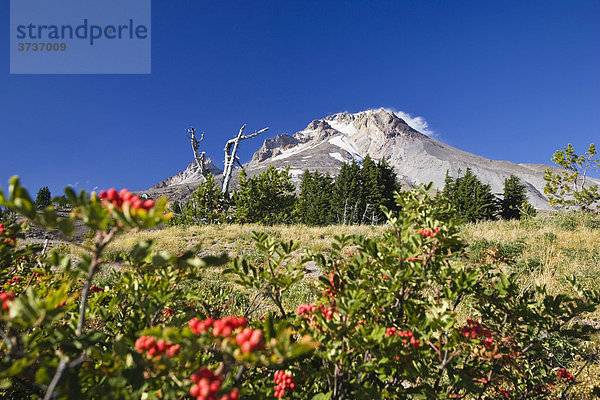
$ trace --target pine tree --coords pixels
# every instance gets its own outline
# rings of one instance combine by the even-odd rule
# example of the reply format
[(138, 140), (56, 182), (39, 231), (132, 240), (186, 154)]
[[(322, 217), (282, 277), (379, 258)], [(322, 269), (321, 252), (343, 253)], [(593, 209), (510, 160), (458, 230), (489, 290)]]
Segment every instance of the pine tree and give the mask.
[(42, 209), (52, 204), (51, 195), (51, 193), (48, 187), (44, 186), (38, 191), (35, 202), (36, 208), (41, 209)]
[(256, 177), (248, 178), (244, 170), (241, 170), (239, 177), (239, 190), (235, 191), (233, 197), (235, 204), (235, 220), (239, 223), (260, 223), (265, 224), (288, 223), (292, 222), (292, 215), (296, 201), (295, 188), (292, 182), (288, 167), (284, 170), (279, 171), (274, 166), (270, 166)]
[(380, 206), (382, 203), (384, 189), (380, 170), (368, 154), (363, 160), (361, 171), (361, 181), (363, 186), (361, 204), (363, 206), (361, 210), (360, 223), (364, 223), (371, 220), (371, 215), (375, 214), (379, 215), (380, 210)]
[(222, 223), (226, 222), (227, 217), (228, 203), (226, 196), (222, 195), (220, 187), (216, 184), (213, 175), (208, 173), (205, 181), (201, 183), (196, 190), (192, 194), (190, 198), (186, 203), (182, 204), (178, 201), (174, 202), (171, 207), (174, 215), (169, 221), (169, 225), (211, 224)]
[(202, 182), (193, 195), (193, 199), (195, 208), (195, 217), (198, 222), (204, 224), (222, 223), (225, 222), (226, 212), (225, 202), (221, 193), (221, 188), (216, 185), (214, 178), (209, 172), (204, 182)]
[(456, 212), (456, 216), (469, 222), (474, 222), (480, 220), (484, 220), (495, 219), (498, 211), (498, 201), (492, 192), (490, 185), (484, 184), (467, 168), (465, 175), (454, 179), (447, 173), (445, 180), (445, 185), (442, 196), (452, 205)]
[(360, 167), (354, 160), (352, 163), (342, 165), (340, 172), (335, 182), (331, 199), (331, 207), (333, 214), (335, 223), (342, 224), (349, 224), (358, 223), (360, 218), (359, 213), (363, 207), (362, 186)]
[(526, 187), (517, 176), (511, 175), (510, 177), (505, 179), (504, 186), (504, 193), (503, 198), (500, 204), (501, 208), (500, 213), (501, 217), (505, 219), (521, 219), (522, 213), (522, 207), (524, 203), (527, 203)]
[(400, 188), (396, 175), (392, 167), (384, 159), (376, 164), (368, 154), (363, 160), (362, 167), (355, 162), (343, 165), (333, 187), (333, 192), (331, 196), (331, 207), (334, 223), (345, 224), (370, 223), (375, 225), (385, 220), (380, 206), (384, 206), (392, 210), (396, 210), (395, 194)]
[(333, 181), (330, 176), (318, 172), (310, 173), (308, 170), (303, 174), (300, 186), (300, 193), (296, 213), (298, 221), (307, 225), (327, 225), (333, 222), (331, 206), (331, 199), (333, 191)]
[[(392, 166), (389, 165), (385, 159), (381, 159), (377, 166), (380, 172), (381, 185), (383, 188), (383, 193), (381, 203), (382, 205), (391, 210), (397, 210), (398, 208), (395, 198), (395, 193), (401, 189), (397, 176)], [(380, 214), (380, 221), (384, 220), (383, 214)]]

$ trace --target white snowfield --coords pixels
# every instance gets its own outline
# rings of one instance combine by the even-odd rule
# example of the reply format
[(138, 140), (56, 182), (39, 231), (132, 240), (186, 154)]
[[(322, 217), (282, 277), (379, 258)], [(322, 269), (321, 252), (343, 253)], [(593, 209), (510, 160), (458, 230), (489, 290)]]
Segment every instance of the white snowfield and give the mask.
[(363, 157), (359, 154), (360, 150), (358, 148), (349, 137), (345, 135), (340, 135), (333, 138), (329, 140), (329, 144), (330, 143), (346, 151), (357, 161), (362, 161)]

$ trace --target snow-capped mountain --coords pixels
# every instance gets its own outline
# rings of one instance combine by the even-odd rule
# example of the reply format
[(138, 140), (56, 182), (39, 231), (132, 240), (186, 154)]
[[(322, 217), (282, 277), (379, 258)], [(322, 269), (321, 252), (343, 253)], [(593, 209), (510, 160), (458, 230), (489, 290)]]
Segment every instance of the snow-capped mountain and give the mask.
[(271, 165), (282, 167), (289, 165), (293, 176), (297, 177), (306, 169), (327, 172), (335, 175), (343, 163), (353, 160), (360, 162), (368, 153), (374, 160), (386, 159), (394, 168), (402, 182), (411, 186), (421, 183), (433, 182), (436, 188), (443, 189), (446, 170), (454, 177), (469, 168), (484, 182), (490, 184), (494, 192), (501, 193), (503, 189), (504, 179), (513, 174), (519, 176), (526, 184), (530, 200), (536, 208), (549, 208), (543, 189), (545, 183), (543, 176), (547, 165), (535, 164), (517, 164), (507, 161), (492, 160), (462, 151), (423, 134), (412, 128), (401, 118), (393, 112), (383, 109), (365, 111), (353, 114), (346, 112), (332, 115), (313, 121), (303, 130), (291, 135), (279, 135), (272, 139), (267, 139), (246, 166), (248, 172), (255, 173)]
[[(367, 155), (376, 160), (384, 159), (393, 166), (404, 187), (431, 182), (439, 189), (443, 188), (446, 170), (454, 177), (469, 168), (485, 183), (489, 183), (495, 193), (502, 193), (504, 180), (512, 174), (517, 175), (526, 185), (531, 203), (537, 208), (546, 209), (550, 208), (546, 198), (543, 193), (544, 182), (544, 170), (549, 166), (541, 164), (517, 164), (507, 161), (490, 160), (455, 148), (417, 131), (395, 113), (384, 108), (351, 114), (347, 112), (336, 114), (312, 121), (306, 128), (292, 135), (282, 134), (265, 140), (262, 146), (244, 166), (249, 175), (257, 174), (271, 165), (281, 169), (289, 166), (294, 181), (298, 182), (304, 170), (319, 171), (337, 175), (342, 164), (354, 160), (360, 162)], [(187, 170), (157, 184), (153, 188), (163, 188), (172, 193), (177, 186), (197, 184), (200, 176), (191, 163)], [(218, 174), (219, 170), (212, 164), (213, 174)], [(237, 173), (234, 173), (234, 187)]]

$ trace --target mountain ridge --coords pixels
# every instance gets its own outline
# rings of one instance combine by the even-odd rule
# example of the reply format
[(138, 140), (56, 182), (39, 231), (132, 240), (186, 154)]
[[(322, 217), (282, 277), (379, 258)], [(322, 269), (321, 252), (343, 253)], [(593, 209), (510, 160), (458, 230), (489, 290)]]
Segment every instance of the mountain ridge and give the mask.
[[(432, 182), (437, 189), (443, 188), (446, 171), (454, 178), (469, 167), (482, 182), (490, 184), (493, 192), (502, 194), (504, 179), (513, 174), (519, 177), (525, 183), (530, 201), (536, 208), (543, 209), (551, 208), (543, 192), (545, 183), (543, 176), (546, 168), (554, 168), (544, 164), (516, 163), (504, 160), (493, 160), (455, 148), (415, 129), (393, 111), (382, 108), (353, 113), (345, 112), (330, 115), (311, 121), (304, 129), (293, 134), (284, 133), (264, 140), (262, 145), (244, 166), (249, 176), (258, 174), (270, 165), (280, 168), (289, 166), (293, 181), (297, 184), (304, 170), (319, 171), (335, 176), (344, 162), (360, 161), (367, 155), (376, 160), (385, 159), (395, 170), (403, 186), (413, 187), (418, 184)], [(153, 189), (172, 188), (178, 185), (200, 183), (194, 181), (194, 165), (190, 164), (186, 170), (154, 185)], [(219, 169), (211, 163), (218, 175)]]

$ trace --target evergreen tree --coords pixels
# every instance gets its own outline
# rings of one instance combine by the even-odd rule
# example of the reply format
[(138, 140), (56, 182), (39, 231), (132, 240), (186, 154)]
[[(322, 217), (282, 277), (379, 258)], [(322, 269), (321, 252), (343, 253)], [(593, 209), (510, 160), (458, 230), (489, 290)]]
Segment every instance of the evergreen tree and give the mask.
[(331, 207), (335, 223), (342, 224), (349, 224), (358, 223), (360, 218), (359, 213), (363, 207), (362, 188), (362, 183), (360, 171), (360, 166), (354, 161), (351, 163), (343, 164), (334, 185), (333, 192), (331, 199)]
[(376, 164), (368, 154), (363, 160), (362, 167), (355, 162), (343, 165), (333, 187), (333, 192), (331, 198), (333, 222), (343, 224), (369, 223), (376, 224), (385, 220), (380, 206), (384, 206), (394, 211), (397, 207), (394, 197), (396, 191), (401, 190), (394, 169), (383, 159)]
[(183, 210), (182, 209), (180, 202), (177, 200), (175, 200), (172, 205), (171, 208), (172, 212), (175, 214), (181, 214)]
[(284, 170), (279, 171), (274, 166), (270, 166), (256, 177), (248, 178), (244, 170), (241, 170), (239, 177), (239, 190), (235, 191), (233, 197), (235, 204), (235, 220), (239, 223), (260, 223), (265, 224), (288, 223), (292, 222), (292, 215), (296, 202), (295, 187), (291, 180), (291, 176), (289, 172), (289, 166)]
[(38, 191), (35, 202), (36, 208), (41, 209), (42, 209), (52, 204), (51, 195), (51, 193), (48, 187), (44, 186)]
[(333, 222), (333, 216), (331, 208), (331, 199), (333, 191), (333, 179), (328, 175), (318, 172), (310, 173), (308, 170), (303, 174), (300, 186), (300, 193), (296, 212), (298, 221), (307, 225), (327, 225)]
[(501, 217), (505, 219), (520, 219), (522, 215), (522, 207), (524, 203), (527, 203), (526, 187), (517, 176), (511, 175), (510, 177), (505, 179), (504, 186), (504, 193), (503, 198), (500, 204), (501, 208), (500, 213)]
[(66, 196), (64, 195), (60, 195), (62, 196), (55, 197), (53, 200), (54, 203), (58, 208), (63, 209), (70, 208), (69, 202)]
[(224, 199), (221, 193), (221, 188), (216, 185), (213, 175), (208, 173), (204, 182), (203, 181), (191, 197), (194, 204), (194, 215), (197, 221), (203, 224), (221, 223), (225, 222), (226, 212), (226, 207)]
[[(389, 165), (385, 159), (382, 159), (377, 166), (380, 172), (381, 185), (383, 188), (383, 193), (381, 203), (382, 205), (391, 210), (397, 210), (398, 208), (395, 198), (395, 193), (401, 189), (397, 176), (392, 166)], [(380, 221), (385, 221), (383, 214), (380, 214)]]
[(371, 220), (375, 213), (379, 216), (380, 209), (383, 199), (383, 193), (385, 189), (383, 186), (381, 171), (368, 154), (363, 161), (361, 171), (361, 182), (363, 186), (361, 204), (363, 207), (361, 208), (360, 223), (364, 223)]
[(468, 167), (464, 176), (453, 179), (447, 172), (445, 180), (445, 185), (442, 196), (452, 205), (456, 212), (456, 216), (467, 221), (472, 222), (483, 220), (495, 219), (498, 211), (498, 202), (491, 190), (490, 185), (481, 183)]
[(189, 201), (182, 205), (179, 201), (175, 201), (171, 207), (174, 215), (169, 221), (169, 225), (209, 224), (222, 223), (226, 222), (228, 206), (227, 200), (221, 193), (220, 187), (216, 184), (213, 175), (208, 173), (206, 180), (199, 185), (195, 192), (192, 193)]

